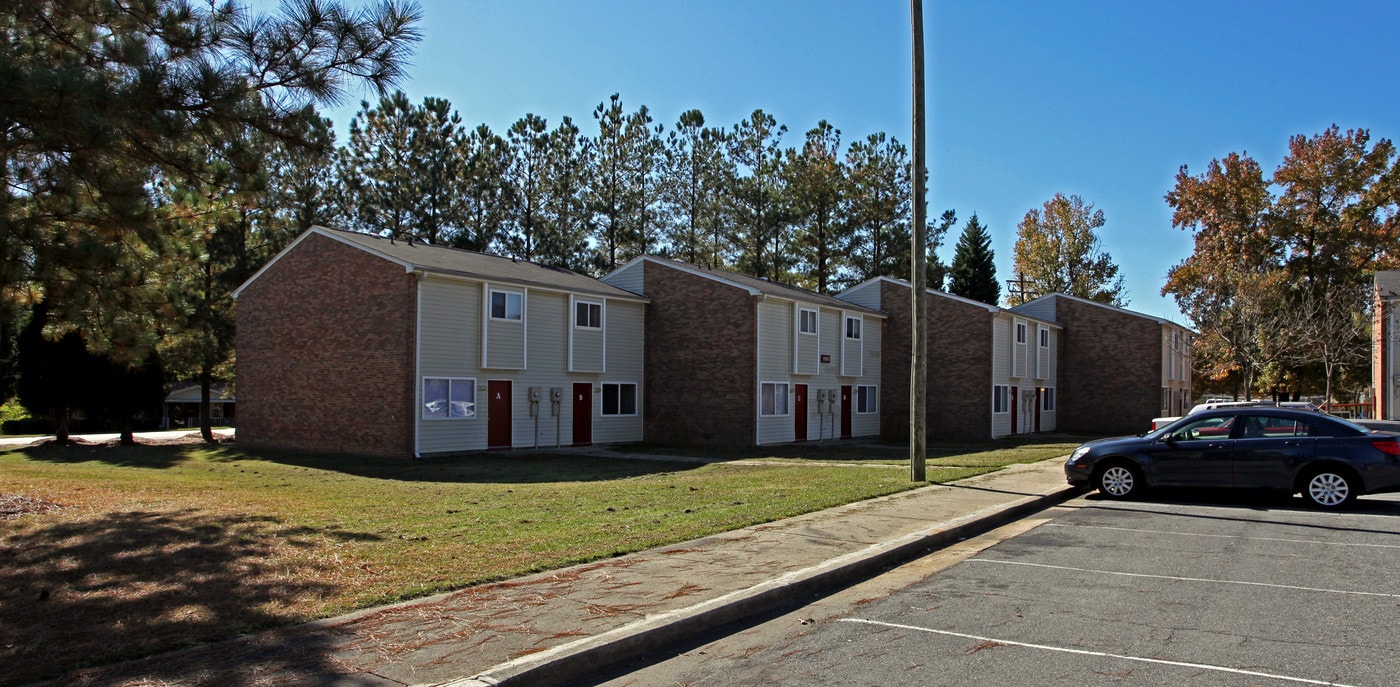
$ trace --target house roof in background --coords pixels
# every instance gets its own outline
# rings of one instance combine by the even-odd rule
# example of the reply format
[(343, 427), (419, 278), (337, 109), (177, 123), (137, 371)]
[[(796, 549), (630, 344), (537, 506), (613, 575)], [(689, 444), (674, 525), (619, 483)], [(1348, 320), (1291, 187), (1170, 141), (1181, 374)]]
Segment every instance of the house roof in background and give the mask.
[(568, 269), (466, 250), (386, 238), (373, 235), (317, 226), (306, 231), (233, 293), (235, 298), (267, 269), (309, 236), (320, 235), (363, 250), (403, 266), (405, 270), (452, 277), (459, 277), (499, 284), (507, 284), (592, 295), (616, 299), (646, 302), (646, 298)]

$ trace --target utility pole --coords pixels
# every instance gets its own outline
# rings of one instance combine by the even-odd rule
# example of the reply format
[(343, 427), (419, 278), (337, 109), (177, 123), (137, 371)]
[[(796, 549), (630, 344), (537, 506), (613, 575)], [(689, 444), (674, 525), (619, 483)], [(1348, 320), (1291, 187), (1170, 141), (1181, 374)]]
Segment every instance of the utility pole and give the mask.
[(911, 0), (911, 19), (913, 43), (913, 122), (911, 176), (913, 181), (911, 273), (912, 291), (912, 313), (911, 318), (912, 340), (910, 410), (910, 479), (915, 482), (926, 482), (926, 429), (927, 383), (926, 258), (926, 189), (923, 21), (922, 0)]

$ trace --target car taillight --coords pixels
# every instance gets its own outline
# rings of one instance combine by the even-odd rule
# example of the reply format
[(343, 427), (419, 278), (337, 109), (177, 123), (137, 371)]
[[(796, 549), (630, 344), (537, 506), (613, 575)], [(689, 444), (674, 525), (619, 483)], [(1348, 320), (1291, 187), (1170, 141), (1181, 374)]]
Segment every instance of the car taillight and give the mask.
[(1384, 453), (1395, 456), (1400, 456), (1400, 440), (1394, 439), (1387, 439), (1385, 440), (1377, 440), (1372, 442), (1373, 446)]

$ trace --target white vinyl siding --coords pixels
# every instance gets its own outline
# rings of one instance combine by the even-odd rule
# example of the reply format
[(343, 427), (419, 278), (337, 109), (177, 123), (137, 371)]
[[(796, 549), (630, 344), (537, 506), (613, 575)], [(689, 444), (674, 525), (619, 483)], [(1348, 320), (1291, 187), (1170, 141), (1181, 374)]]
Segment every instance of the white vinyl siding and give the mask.
[(864, 353), (863, 339), (864, 335), (864, 319), (860, 314), (845, 313), (843, 317), (841, 360), (841, 375), (846, 376), (860, 377), (863, 373)]
[(569, 341), (569, 370), (575, 372), (586, 372), (599, 373), (608, 372), (605, 364), (606, 350), (606, 308), (604, 303), (571, 296), (570, 309), (571, 313), (570, 324), (567, 328)]
[(794, 354), (792, 371), (794, 374), (809, 375), (817, 374), (819, 370), (820, 340), (820, 317), (817, 309), (794, 304), (796, 329), (794, 333)]
[[(419, 454), (485, 450), (488, 424), (487, 380), (509, 380), (512, 384), (512, 444), (518, 448), (573, 444), (573, 384), (588, 383), (591, 389), (592, 443), (600, 444), (642, 441), (642, 408), (644, 303), (524, 289), (523, 322), (489, 320), (487, 289), (480, 283), (429, 277), (420, 282), (419, 323), (418, 404), (422, 408), (423, 378), (475, 379), (476, 419), (458, 421), (417, 418)], [(576, 331), (600, 337), (596, 347), (605, 356), (599, 367), (608, 370), (609, 382), (635, 384), (635, 414), (601, 417), (603, 381), (597, 373), (569, 371), (571, 333)], [(530, 331), (527, 348), (517, 348), (520, 369), (482, 367), (482, 345), (492, 325)], [(574, 300), (600, 302), (604, 327), (600, 330), (576, 329)], [(541, 389), (538, 418), (530, 417), (530, 388)], [(551, 399), (550, 389), (560, 389), (561, 399), (557, 406)]]
[(1016, 319), (1013, 325), (1013, 339), (1012, 376), (1025, 379), (1028, 375), (1029, 327), (1027, 321)]
[[(417, 405), (421, 410), (426, 402), (423, 396), (423, 378), (475, 379), (477, 400), (485, 398), (485, 383), (480, 375), (480, 350), (483, 295), (481, 285), (475, 283), (424, 278), (419, 284), (419, 303), (418, 372), (420, 376)], [(418, 420), (418, 451), (426, 453), (433, 452), (478, 450), (486, 448), (486, 427), (484, 407), (479, 406), (474, 420), (452, 421)]]
[(483, 336), (482, 367), (501, 369), (523, 369), (526, 365), (525, 354), (529, 312), (529, 301), (524, 291), (488, 287), (483, 295), (485, 300), (483, 308), (489, 316), (482, 318)]
[[(644, 340), (642, 334), (644, 325), (645, 303), (609, 300), (604, 304), (606, 367), (609, 380), (635, 381), (637, 385), (637, 415), (600, 417), (602, 396), (600, 384), (594, 383), (594, 403), (593, 444), (606, 444), (642, 441), (643, 432), (644, 406)], [(596, 375), (576, 373), (574, 381), (583, 382), (595, 379)], [(564, 418), (567, 428), (572, 420), (571, 407)], [(565, 429), (565, 435), (570, 434), (572, 429)]]

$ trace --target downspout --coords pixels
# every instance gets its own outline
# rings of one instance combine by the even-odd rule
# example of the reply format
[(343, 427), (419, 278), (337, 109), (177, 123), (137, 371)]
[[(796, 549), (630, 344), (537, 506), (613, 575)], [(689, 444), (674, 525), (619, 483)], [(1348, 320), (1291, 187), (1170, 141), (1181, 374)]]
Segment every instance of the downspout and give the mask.
[(421, 432), (421, 409), (422, 401), (419, 396), (422, 386), (421, 376), (422, 338), (422, 281), (423, 273), (419, 271), (413, 271), (416, 290), (414, 360), (414, 374), (412, 395), (414, 402), (412, 409), (413, 427), (413, 454), (415, 459), (421, 458), (420, 436)]

